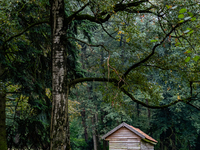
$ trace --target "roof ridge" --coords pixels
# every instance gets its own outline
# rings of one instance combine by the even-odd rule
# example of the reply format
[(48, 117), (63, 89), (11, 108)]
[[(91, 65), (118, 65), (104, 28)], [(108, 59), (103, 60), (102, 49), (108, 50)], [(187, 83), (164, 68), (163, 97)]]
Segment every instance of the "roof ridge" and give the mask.
[(110, 131), (101, 138), (104, 139), (111, 135), (112, 134), (116, 131), (120, 129), (121, 127), (125, 127), (137, 135), (143, 139), (147, 139), (153, 142), (157, 143), (157, 141), (150, 136), (145, 133), (138, 128), (136, 128), (124, 122), (122, 123)]

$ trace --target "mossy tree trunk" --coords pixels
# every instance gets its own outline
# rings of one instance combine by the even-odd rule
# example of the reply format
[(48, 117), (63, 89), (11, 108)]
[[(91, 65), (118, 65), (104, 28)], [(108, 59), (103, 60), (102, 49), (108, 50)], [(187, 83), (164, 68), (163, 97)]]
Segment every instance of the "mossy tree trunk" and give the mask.
[(52, 35), (52, 99), (53, 97), (52, 104), (51, 129), (50, 133), (51, 137), (51, 150), (70, 150), (70, 139), (69, 130), (68, 109), (68, 92), (66, 76), (67, 76), (66, 57), (66, 48), (65, 43), (66, 27), (64, 24), (65, 20), (64, 1), (65, 0), (51, 0), (51, 15), (52, 21), (51, 19)]
[(0, 80), (0, 150), (7, 150), (7, 146), (6, 131), (6, 126), (5, 122), (6, 116), (5, 112), (6, 100), (6, 94), (4, 85)]

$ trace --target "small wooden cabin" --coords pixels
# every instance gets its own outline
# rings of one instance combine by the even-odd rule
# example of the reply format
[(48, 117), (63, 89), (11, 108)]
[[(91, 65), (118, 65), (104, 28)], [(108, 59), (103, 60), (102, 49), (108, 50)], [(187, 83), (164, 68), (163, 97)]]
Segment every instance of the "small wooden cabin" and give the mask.
[(157, 143), (157, 141), (151, 137), (149, 136), (139, 129), (125, 123), (123, 123), (118, 126), (103, 136), (102, 139), (109, 141), (109, 150), (154, 150), (154, 145), (158, 144)]

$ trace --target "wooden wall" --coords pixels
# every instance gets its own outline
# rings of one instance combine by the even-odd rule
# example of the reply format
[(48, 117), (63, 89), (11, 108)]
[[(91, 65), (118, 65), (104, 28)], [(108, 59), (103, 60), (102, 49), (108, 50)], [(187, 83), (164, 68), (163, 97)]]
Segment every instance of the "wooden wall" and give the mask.
[(109, 150), (140, 150), (140, 144), (141, 138), (129, 130), (124, 127), (121, 128), (115, 132), (105, 139), (105, 140), (109, 140)]
[(154, 150), (154, 145), (153, 145), (142, 140), (141, 137), (140, 137), (126, 128), (124, 127), (121, 128), (106, 138), (107, 139), (104, 139), (109, 141), (109, 150)]
[(141, 150), (154, 150), (154, 145), (151, 144), (143, 141), (141, 139)]

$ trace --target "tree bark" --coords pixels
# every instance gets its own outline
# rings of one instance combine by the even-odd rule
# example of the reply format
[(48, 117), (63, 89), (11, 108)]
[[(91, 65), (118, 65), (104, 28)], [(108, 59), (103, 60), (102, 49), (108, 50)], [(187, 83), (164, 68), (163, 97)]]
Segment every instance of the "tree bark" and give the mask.
[(5, 88), (2, 82), (0, 80), (0, 150), (7, 150), (7, 145), (6, 130), (6, 126), (5, 122), (6, 118), (5, 108), (6, 104), (6, 93)]
[(66, 27), (64, 26), (65, 18), (64, 4), (64, 0), (52, 0), (50, 1), (51, 5), (51, 15), (52, 21), (51, 19), (52, 35), (52, 99), (52, 104), (51, 125), (50, 134), (51, 144), (50, 149), (53, 150), (70, 150), (70, 140), (69, 129), (68, 108), (68, 95), (69, 89), (67, 86), (67, 67), (65, 62), (66, 58), (66, 52), (67, 54), (65, 41), (66, 42), (64, 37), (66, 33)]

